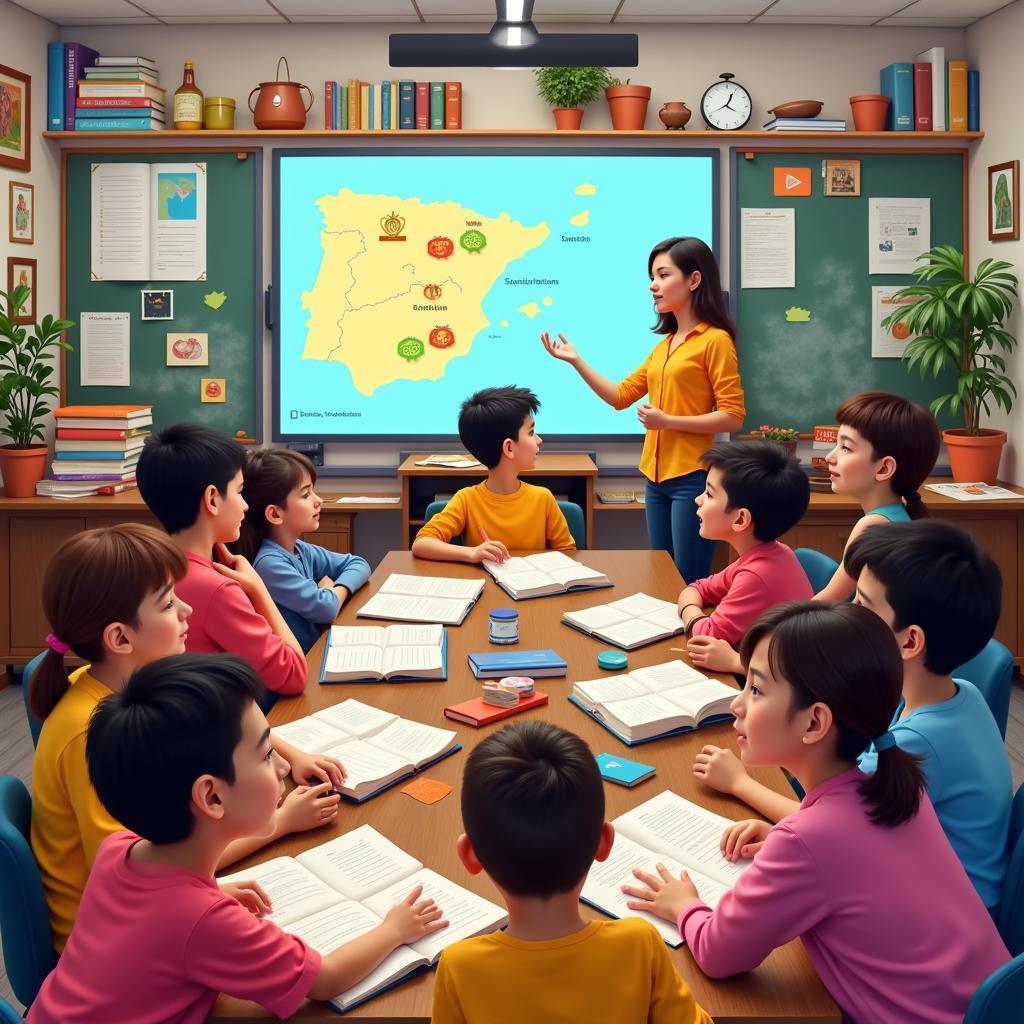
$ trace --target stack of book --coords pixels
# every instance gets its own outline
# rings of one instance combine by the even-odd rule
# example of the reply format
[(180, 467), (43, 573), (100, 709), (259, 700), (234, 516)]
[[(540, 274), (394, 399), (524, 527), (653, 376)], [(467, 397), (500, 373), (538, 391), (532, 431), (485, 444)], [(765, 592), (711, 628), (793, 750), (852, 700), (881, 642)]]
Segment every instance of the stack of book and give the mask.
[(72, 42), (53, 42), (48, 45), (48, 73), (47, 128), (52, 131), (75, 131), (77, 89), (79, 81), (85, 68), (93, 65), (100, 56), (97, 51), (80, 43)]
[(806, 118), (789, 117), (780, 119), (776, 117), (764, 124), (764, 130), (768, 131), (789, 132), (801, 131), (824, 132), (842, 132), (846, 130), (846, 120), (841, 118), (824, 118), (820, 117)]
[(344, 83), (325, 81), (325, 129), (330, 130), (456, 130), (462, 128), (462, 82), (417, 82), (409, 80), (385, 80), (379, 83), (369, 83), (352, 78)]
[(978, 71), (968, 69), (967, 60), (947, 59), (944, 47), (934, 47), (916, 55), (913, 62), (895, 62), (880, 70), (880, 93), (890, 98), (886, 126), (888, 131), (980, 131), (980, 76)]
[(163, 130), (165, 126), (165, 94), (159, 83), (159, 75), (155, 61), (151, 58), (142, 56), (98, 56), (93, 65), (82, 69), (82, 77), (78, 83), (78, 94), (75, 108), (74, 129), (81, 131), (134, 131)]

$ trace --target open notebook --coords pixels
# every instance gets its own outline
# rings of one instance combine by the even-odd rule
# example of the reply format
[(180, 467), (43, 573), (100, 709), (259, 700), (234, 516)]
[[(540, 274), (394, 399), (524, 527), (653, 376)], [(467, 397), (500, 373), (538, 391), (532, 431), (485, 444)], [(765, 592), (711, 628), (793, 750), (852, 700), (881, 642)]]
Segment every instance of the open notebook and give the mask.
[(415, 886), (423, 885), (423, 898), (434, 898), (450, 925), (414, 944), (397, 948), (363, 980), (329, 1001), (337, 1010), (346, 1011), (422, 969), (435, 965), (443, 949), (459, 940), (503, 928), (508, 920), (505, 910), (432, 871), (366, 824), (295, 858), (280, 857), (218, 879), (222, 882), (256, 880), (269, 895), (274, 909), (266, 917), (324, 955), (376, 927), (395, 903), (407, 897)]
[(735, 688), (706, 676), (681, 660), (635, 670), (627, 674), (576, 682), (568, 699), (627, 744), (631, 745), (691, 730), (703, 725), (731, 718), (730, 706), (738, 692)]
[(621, 892), (622, 884), (636, 883), (632, 873), (635, 867), (657, 876), (657, 863), (662, 863), (676, 876), (685, 868), (703, 900), (714, 908), (752, 862), (746, 861), (729, 862), (721, 853), (720, 842), (723, 833), (733, 822), (667, 790), (613, 820), (615, 838), (610, 857), (604, 862), (594, 862), (581, 893), (581, 900), (613, 917), (636, 917), (650, 921), (670, 946), (677, 947), (684, 943), (676, 926), (646, 912), (630, 910), (626, 904), (629, 897)]
[(630, 650), (668, 638), (685, 630), (675, 603), (654, 598), (640, 591), (630, 596), (610, 603), (562, 613), (562, 621), (573, 628), (624, 649)]
[(373, 707), (352, 698), (304, 718), (274, 728), (274, 734), (306, 752), (328, 754), (338, 758), (346, 769), (347, 777), (339, 793), (351, 801), (362, 802), (461, 749), (454, 731), (435, 728)]
[(460, 625), (480, 596), (485, 586), (484, 580), (417, 576), (396, 573), (390, 575), (377, 592), (357, 611), (357, 616), (413, 622), (430, 622), (451, 625)]
[(356, 682), (397, 682), (419, 680), (443, 680), (447, 678), (446, 653), (446, 631), (441, 624), (412, 624), (383, 627), (363, 626), (332, 626), (329, 630), (319, 682), (347, 683)]
[(612, 581), (602, 572), (588, 567), (558, 551), (549, 551), (523, 557), (515, 556), (502, 563), (483, 561), (483, 566), (499, 586), (515, 600), (533, 598), (580, 590), (613, 587)]

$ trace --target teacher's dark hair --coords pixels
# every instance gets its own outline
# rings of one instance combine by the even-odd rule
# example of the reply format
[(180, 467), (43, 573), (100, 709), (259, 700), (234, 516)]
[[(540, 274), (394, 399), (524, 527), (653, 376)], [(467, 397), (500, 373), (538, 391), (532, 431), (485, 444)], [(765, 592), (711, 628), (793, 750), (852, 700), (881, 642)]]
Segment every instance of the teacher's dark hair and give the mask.
[[(727, 332), (735, 343), (737, 335), (736, 326), (728, 311), (721, 285), (718, 264), (710, 248), (699, 238), (687, 236), (675, 236), (658, 243), (651, 251), (648, 261), (648, 275), (653, 281), (653, 261), (658, 254), (666, 253), (675, 265), (688, 277), (698, 270), (701, 274), (701, 282), (692, 294), (693, 309), (699, 321), (704, 321)], [(679, 328), (673, 313), (660, 313), (657, 322), (651, 329), (659, 335), (675, 333)]]

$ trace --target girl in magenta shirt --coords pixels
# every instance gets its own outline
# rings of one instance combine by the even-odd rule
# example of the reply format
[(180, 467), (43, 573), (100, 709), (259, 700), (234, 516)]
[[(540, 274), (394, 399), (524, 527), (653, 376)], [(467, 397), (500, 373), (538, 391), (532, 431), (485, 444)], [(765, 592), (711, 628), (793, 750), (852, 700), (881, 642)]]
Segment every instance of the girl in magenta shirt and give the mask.
[[(758, 820), (738, 822), (723, 834), (722, 851), (729, 860), (754, 856), (753, 863), (714, 911), (703, 902), (685, 871), (676, 879), (660, 864), (658, 877), (637, 870), (638, 882), (622, 887), (634, 900), (628, 905), (676, 922), (700, 968), (715, 978), (752, 970), (774, 949), (799, 935), (816, 970), (849, 1021), (865, 1024), (959, 1024), (979, 983), (1011, 958), (989, 915), (943, 833), (924, 789), (918, 760), (896, 746), (888, 727), (901, 695), (901, 661), (896, 641), (882, 620), (858, 605), (793, 602), (767, 612), (749, 629), (740, 652), (747, 670), (746, 687), (733, 703), (739, 752), (746, 766), (782, 766), (807, 783), (807, 794), (797, 811), (774, 826)], [(879, 753), (877, 773), (864, 777), (856, 760), (872, 740)]]

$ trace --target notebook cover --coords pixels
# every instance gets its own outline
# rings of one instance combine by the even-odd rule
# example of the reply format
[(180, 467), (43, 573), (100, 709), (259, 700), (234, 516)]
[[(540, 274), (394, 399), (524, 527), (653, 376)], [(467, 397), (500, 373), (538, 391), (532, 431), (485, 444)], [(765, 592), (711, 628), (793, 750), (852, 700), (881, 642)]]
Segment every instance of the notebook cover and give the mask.
[[(531, 697), (521, 699), (518, 704), (510, 707), (500, 707), (484, 703), (483, 698), (477, 698), (444, 708), (444, 713), (447, 718), (477, 727), (489, 724), (533, 708), (547, 704), (549, 700), (547, 695), (536, 690)], [(449, 711), (457, 712), (472, 720), (468, 722), (451, 718)]]
[(546, 668), (562, 668), (567, 670), (567, 662), (552, 649), (542, 649), (540, 650), (520, 650), (504, 652), (492, 652), (472, 653), (468, 655), (469, 664), (477, 671), (485, 671), (502, 670), (509, 674), (519, 671), (529, 675), (529, 669)]
[(656, 767), (605, 753), (596, 754), (596, 761), (603, 779), (631, 788), (655, 774)]

